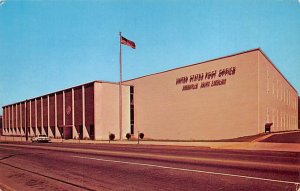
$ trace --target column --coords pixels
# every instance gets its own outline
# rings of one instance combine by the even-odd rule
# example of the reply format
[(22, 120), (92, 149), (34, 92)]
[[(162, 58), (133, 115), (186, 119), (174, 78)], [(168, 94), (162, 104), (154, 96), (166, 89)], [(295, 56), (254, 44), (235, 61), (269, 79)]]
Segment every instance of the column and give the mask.
[(17, 127), (19, 135), (21, 135), (21, 130), (20, 121), (21, 119), (19, 113), (18, 115), (18, 111), (20, 114), (20, 103), (16, 105), (16, 114), (17, 118), (16, 116), (17, 122)]
[(16, 135), (19, 135), (18, 121), (18, 106), (16, 103), (15, 108), (15, 123)]
[(29, 122), (30, 136), (34, 136), (34, 133), (32, 125), (33, 121), (32, 120), (32, 108), (31, 99), (29, 102)]
[(55, 135), (57, 138), (60, 137), (60, 133), (58, 129), (57, 120), (57, 95), (55, 92)]
[(27, 125), (27, 99), (24, 103), (24, 113), (25, 111), (24, 116), (24, 122), (25, 132), (25, 136), (26, 138), (26, 134), (28, 129), (26, 128), (28, 128)]
[(63, 138), (65, 138), (65, 131), (64, 133), (65, 125), (66, 125), (65, 122), (65, 91), (63, 91), (63, 97), (62, 95), (63, 99), (63, 107), (62, 105), (63, 109), (63, 113), (62, 111), (63, 117)]
[(15, 120), (14, 109), (14, 105), (11, 105), (12, 109), (11, 111), (12, 121), (12, 134), (15, 135), (16, 134), (15, 127)]
[(5, 112), (6, 108), (4, 106), (3, 108), (3, 116), (2, 121), (3, 135), (7, 134), (6, 133), (6, 110)]
[(75, 111), (74, 96), (74, 90), (72, 87), (72, 137), (75, 138), (73, 137), (78, 137), (78, 133), (75, 127)]
[(54, 137), (53, 133), (50, 126), (50, 97), (48, 94), (47, 99), (47, 113), (48, 119), (47, 123), (48, 129), (48, 136), (50, 137)]
[(8, 132), (9, 136), (11, 133), (11, 122), (10, 124), (11, 119), (10, 110), (10, 106), (7, 108), (8, 112), (7, 110), (8, 114), (8, 130), (9, 134)]
[(20, 135), (22, 135), (21, 121), (21, 115), (20, 117), (21, 111), (21, 104), (20, 102), (17, 106), (17, 109), (19, 105), (19, 115), (18, 113), (17, 111), (18, 120), (19, 134)]
[(43, 99), (41, 96), (41, 133), (45, 135), (46, 134), (48, 135), (48, 132), (46, 133), (45, 128), (43, 122)]
[(22, 115), (23, 111), (22, 113), (22, 103), (20, 103), (20, 126), (21, 132), (21, 136), (24, 136), (24, 132), (23, 129), (24, 131), (22, 120), (23, 120)]
[(37, 99), (34, 100), (35, 106), (35, 115), (34, 113), (35, 117), (35, 125), (36, 135), (38, 135), (42, 133), (40, 132), (39, 131), (37, 123)]

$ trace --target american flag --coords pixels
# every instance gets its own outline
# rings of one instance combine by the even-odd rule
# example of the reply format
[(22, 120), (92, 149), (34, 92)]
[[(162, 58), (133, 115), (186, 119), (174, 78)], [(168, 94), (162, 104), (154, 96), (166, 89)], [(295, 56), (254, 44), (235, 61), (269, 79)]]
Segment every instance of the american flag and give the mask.
[(121, 44), (123, 44), (129, 46), (134, 49), (136, 48), (136, 46), (134, 42), (129, 40), (122, 36), (121, 37)]

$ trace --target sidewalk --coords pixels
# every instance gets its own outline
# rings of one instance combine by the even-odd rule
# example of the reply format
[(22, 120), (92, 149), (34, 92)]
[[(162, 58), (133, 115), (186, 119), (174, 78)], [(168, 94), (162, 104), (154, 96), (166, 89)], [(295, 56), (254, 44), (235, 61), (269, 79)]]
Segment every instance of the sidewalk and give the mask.
[[(258, 142), (182, 142), (178, 141), (174, 142), (170, 141), (140, 141), (140, 145), (158, 145), (181, 146), (185, 146), (200, 147), (216, 149), (223, 149), (252, 150), (273, 151), (296, 152), (300, 152), (300, 143), (280, 143)], [(58, 143), (77, 144), (109, 144), (109, 142), (107, 141), (79, 140), (69, 140), (55, 139), (50, 140), (54, 143)], [(1, 142), (5, 141), (10, 142), (26, 142), (25, 137), (16, 137), (0, 136), (0, 140)], [(111, 141), (110, 144), (136, 145), (138, 141), (130, 141), (125, 140), (121, 141)]]

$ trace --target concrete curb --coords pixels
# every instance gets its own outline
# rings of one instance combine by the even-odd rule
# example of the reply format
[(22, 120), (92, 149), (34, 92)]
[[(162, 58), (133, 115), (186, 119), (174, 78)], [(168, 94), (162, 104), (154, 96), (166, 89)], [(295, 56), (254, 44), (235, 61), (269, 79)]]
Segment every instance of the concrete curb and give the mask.
[[(205, 148), (220, 149), (243, 150), (269, 151), (290, 152), (300, 152), (300, 143), (282, 143), (260, 142), (182, 142), (178, 141), (174, 142), (168, 141), (140, 141), (140, 145), (159, 146), (167, 146), (192, 147)], [(63, 144), (101, 144), (110, 145), (108, 144), (117, 145), (137, 145), (137, 141), (111, 141), (111, 144), (107, 141), (80, 140), (80, 142), (77, 140), (63, 140)], [(2, 140), (1, 138), (0, 142), (5, 143), (16, 143), (27, 142), (23, 139), (22, 141), (17, 139), (13, 140)], [(51, 141), (54, 143), (62, 143), (62, 139), (52, 139)], [(277, 135), (275, 134), (270, 134), (263, 137)]]

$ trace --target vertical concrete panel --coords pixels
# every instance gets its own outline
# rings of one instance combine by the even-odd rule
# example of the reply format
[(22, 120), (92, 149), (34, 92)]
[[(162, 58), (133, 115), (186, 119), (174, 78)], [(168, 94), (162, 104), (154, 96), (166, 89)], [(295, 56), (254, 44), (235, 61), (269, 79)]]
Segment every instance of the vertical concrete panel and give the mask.
[(41, 134), (38, 127), (38, 122), (37, 124), (38, 120), (38, 116), (37, 105), (37, 99), (34, 100), (35, 114), (35, 122), (34, 120), (35, 125), (35, 129), (36, 135), (37, 135)]
[(8, 128), (8, 122), (7, 124), (8, 118), (7, 111), (7, 107), (4, 107), (3, 110), (4, 110), (5, 116), (4, 125), (6, 130), (5, 134), (7, 134)]
[(50, 125), (51, 127), (55, 127), (55, 95), (53, 94), (52, 93), (49, 97), (50, 101), (49, 105), (50, 113), (49, 117), (50, 119)]
[(72, 105), (72, 89), (69, 89), (64, 91), (64, 106), (65, 126), (65, 137), (66, 139), (70, 139), (73, 138), (73, 133), (72, 114), (73, 110)]
[(10, 108), (8, 105), (7, 110), (8, 122), (7, 120), (8, 128), (8, 134), (12, 133), (11, 132), (11, 128), (10, 119), (11, 121), (10, 116)]
[(2, 116), (0, 116), (0, 136), (2, 136), (4, 131), (4, 128), (3, 125), (4, 127), (3, 122), (3, 117), (4, 115), (2, 111)]
[(6, 115), (6, 124), (7, 134), (9, 131), (9, 116), (8, 107), (5, 107)]
[[(96, 139), (107, 140), (109, 133), (114, 133), (117, 138), (119, 137), (119, 85), (110, 83), (100, 83), (96, 82), (94, 86), (95, 90), (95, 94), (94, 98), (95, 102), (94, 104), (95, 110), (95, 131)], [(122, 125), (123, 129), (122, 130), (123, 134), (122, 139), (126, 138), (125, 137), (126, 133), (130, 133), (130, 120), (129, 116), (130, 112), (130, 93), (129, 91), (130, 87), (126, 85), (122, 85), (122, 96), (123, 94), (122, 101), (123, 105), (122, 110), (123, 108), (122, 119)]]
[(43, 98), (43, 113), (42, 111), (43, 115), (43, 127), (48, 127), (48, 96), (44, 97)]
[(9, 111), (9, 107), (6, 107), (6, 111), (7, 119), (6, 124), (7, 122), (7, 128), (9, 134), (10, 132), (10, 120)]
[(8, 108), (6, 107), (4, 108), (5, 114), (5, 120), (6, 134), (7, 134), (9, 129), (8, 120), (9, 122), (8, 115)]
[(52, 128), (51, 129), (50, 120), (50, 97), (48, 94), (47, 99), (47, 120), (48, 134), (49, 137), (53, 138), (55, 136), (54, 132), (55, 134), (54, 130), (56, 129)]
[(20, 133), (22, 133), (22, 127), (21, 129), (22, 125), (22, 109), (21, 105), (22, 107), (21, 103), (18, 103), (18, 122), (20, 130)]
[(41, 123), (40, 121), (41, 125), (41, 132), (44, 136), (45, 135), (47, 131), (45, 131), (45, 128), (43, 126), (43, 119), (44, 121), (43, 116), (43, 97), (41, 97), (40, 99), (39, 97), (40, 103), (41, 107), (40, 105), (40, 109)]
[(68, 90), (66, 90), (65, 93), (65, 125), (70, 126), (68, 125), (73, 125), (72, 122), (72, 111), (73, 113), (72, 108), (72, 90), (70, 89)]
[(86, 103), (85, 96), (85, 87), (86, 86), (82, 85), (82, 112), (83, 110), (82, 115), (83, 131), (83, 136), (82, 134), (83, 139), (87, 138), (91, 138), (90, 137), (85, 124), (85, 118), (86, 114), (85, 109), (85, 101)]
[[(103, 83), (97, 82), (95, 82), (94, 85), (94, 104), (95, 122), (95, 139), (98, 140), (107, 140), (109, 135), (109, 132), (113, 133), (118, 132), (118, 129), (111, 129), (114, 127), (107, 127), (103, 126), (103, 117), (104, 119), (103, 113), (105, 113), (103, 110), (102, 106), (103, 104), (102, 102), (104, 98), (103, 95), (103, 88), (102, 90)], [(105, 111), (109, 111), (112, 109), (107, 109), (109, 110), (105, 110)], [(110, 94), (110, 96), (113, 96), (113, 94)], [(113, 106), (109, 107), (112, 108)], [(115, 136), (118, 137), (118, 135)]]
[(21, 111), (22, 111), (21, 115), (22, 121), (22, 126), (23, 134), (26, 135), (26, 121), (25, 116), (26, 118), (25, 102), (22, 102), (21, 107)]
[(6, 107), (2, 107), (3, 117), (3, 126), (2, 127), (6, 129)]
[(3, 115), (2, 123), (4, 124), (2, 125), (3, 131), (3, 135), (7, 134), (6, 133), (6, 127), (7, 129), (6, 124), (6, 111), (5, 107), (2, 107)]
[(17, 124), (18, 132), (21, 136), (22, 133), (21, 128), (21, 105), (19, 102), (17, 105)]
[(12, 132), (14, 136), (16, 133), (16, 126), (15, 115), (16, 117), (15, 110), (15, 106), (14, 105), (10, 106), (12, 107)]
[(50, 96), (49, 94), (49, 122), (50, 128), (52, 132), (53, 137), (57, 136), (56, 132), (55, 131), (55, 125), (56, 127), (55, 118), (56, 118), (55, 111), (55, 94), (51, 94)]
[(5, 107), (2, 109), (4, 110), (3, 113), (5, 113), (5, 121), (4, 119), (5, 132), (4, 132), (6, 136), (8, 132), (8, 127), (7, 122), (8, 118), (7, 113), (7, 108)]
[(13, 110), (12, 106), (9, 106), (9, 117), (10, 123), (9, 121), (10, 127), (10, 135), (14, 134), (13, 133)]
[(18, 115), (19, 117), (18, 108), (18, 104), (15, 104), (15, 126), (17, 130), (17, 134), (18, 133), (19, 123), (19, 119)]
[(31, 114), (30, 112), (31, 118), (31, 126), (32, 128), (36, 127), (35, 120), (36, 122), (35, 115), (36, 117), (35, 113), (36, 115), (35, 108), (35, 101), (33, 100), (31, 100), (30, 106), (31, 110)]
[[(12, 126), (14, 129), (15, 130), (16, 127), (16, 106), (14, 105), (12, 105), (12, 113), (13, 125)], [(14, 130), (14, 133), (16, 132)]]
[(89, 135), (92, 140), (94, 137), (94, 87), (93, 83), (91, 84), (85, 85), (85, 125), (87, 129)]
[(80, 138), (82, 139), (83, 137), (83, 109), (82, 90), (82, 86), (74, 88), (74, 123), (76, 130), (77, 134), (79, 133)]
[(10, 105), (9, 107), (10, 121), (10, 125), (11, 133), (13, 133), (13, 126), (14, 128), (13, 123), (13, 119), (14, 121), (13, 114), (13, 105)]
[(5, 120), (6, 115), (5, 112), (5, 107), (2, 107), (2, 114), (3, 114), (2, 118), (3, 116), (2, 121), (3, 125), (2, 123), (2, 128), (5, 129), (6, 128), (5, 124), (6, 126), (5, 122), (6, 118)]
[(83, 125), (82, 120), (82, 110), (83, 112), (82, 107), (82, 88), (81, 86), (79, 87), (74, 89), (74, 112), (75, 118), (74, 116), (75, 121), (75, 125), (78, 126)]
[(63, 126), (63, 94), (62, 92), (58, 92), (56, 98), (57, 96), (56, 102), (57, 100), (57, 123), (58, 127)]
[(31, 121), (30, 123), (31, 119), (31, 112), (30, 110), (31, 106), (30, 101), (27, 101), (25, 106), (26, 114), (26, 119), (25, 117), (26, 123), (26, 127), (28, 132), (28, 136), (30, 136), (32, 132), (31, 131)]
[(72, 87), (72, 93), (71, 91), (72, 95), (72, 131), (73, 135), (72, 133), (72, 138), (77, 137), (78, 137), (78, 134), (79, 130), (78, 133), (75, 127), (75, 118), (74, 120), (75, 115), (74, 108), (75, 110), (75, 105), (74, 101), (75, 103), (74, 96), (75, 96), (74, 94), (74, 90)]
[(6, 118), (5, 111), (5, 107), (2, 107), (2, 114), (3, 114), (2, 118), (2, 122), (1, 126), (2, 130), (2, 134), (5, 135), (6, 131), (5, 122), (5, 116)]
[(39, 98), (36, 100), (37, 104), (37, 127), (40, 128), (42, 127), (42, 123), (41, 108), (41, 99)]

